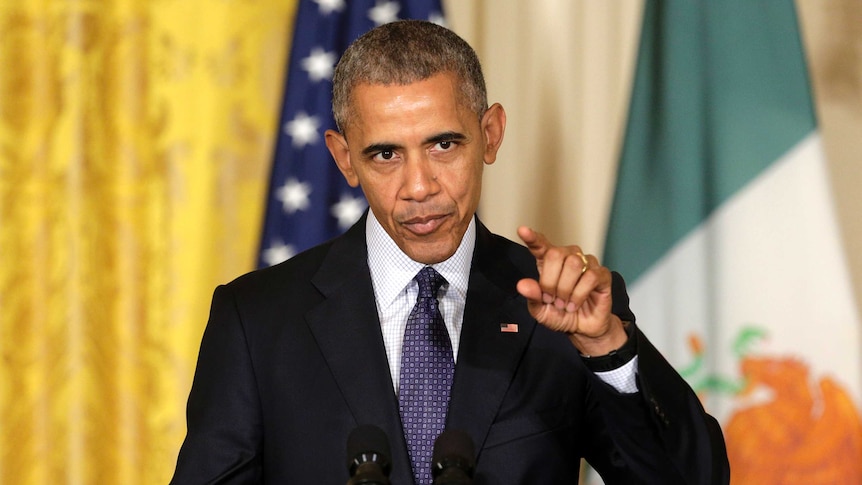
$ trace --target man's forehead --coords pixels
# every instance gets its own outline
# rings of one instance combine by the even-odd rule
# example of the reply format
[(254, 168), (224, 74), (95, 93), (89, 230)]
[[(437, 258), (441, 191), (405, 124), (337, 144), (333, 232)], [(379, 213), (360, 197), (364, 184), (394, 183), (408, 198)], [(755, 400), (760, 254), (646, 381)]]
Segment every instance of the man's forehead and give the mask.
[[(348, 119), (345, 128), (348, 132), (358, 127), (364, 131), (373, 131), (377, 123), (401, 123), (433, 125), (435, 120), (439, 121), (443, 124), (451, 124), (464, 116), (474, 116), (469, 107), (450, 79), (444, 77), (432, 78), (405, 84), (378, 84), (364, 83), (353, 90)], [(447, 131), (456, 127), (446, 127)]]

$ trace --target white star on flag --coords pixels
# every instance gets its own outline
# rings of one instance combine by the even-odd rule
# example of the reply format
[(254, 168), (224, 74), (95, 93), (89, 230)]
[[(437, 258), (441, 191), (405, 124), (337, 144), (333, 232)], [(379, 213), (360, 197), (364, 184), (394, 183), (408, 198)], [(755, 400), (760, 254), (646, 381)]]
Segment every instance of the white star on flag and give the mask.
[(340, 11), (344, 9), (345, 4), (343, 0), (314, 0), (314, 2), (318, 4), (319, 8), (320, 15), (327, 15), (335, 11)]
[(354, 197), (348, 193), (343, 193), (338, 203), (332, 206), (331, 213), (338, 221), (338, 226), (343, 230), (347, 229), (357, 221), (362, 215), (366, 207), (365, 199), (358, 197)]
[(304, 112), (299, 112), (291, 121), (285, 124), (284, 130), (292, 139), (293, 146), (297, 148), (301, 148), (306, 145), (314, 143), (319, 138), (318, 129), (321, 123), (318, 117), (314, 116), (309, 116)]
[(290, 177), (276, 192), (276, 198), (282, 202), (284, 211), (290, 215), (300, 210), (304, 210), (308, 208), (310, 204), (309, 196), (313, 189), (310, 184), (301, 182), (295, 178)]
[(277, 241), (262, 252), (262, 258), (267, 265), (272, 266), (292, 258), (296, 253), (295, 249), (289, 245), (285, 245), (282, 241)]
[(398, 18), (398, 14), (400, 9), (400, 5), (397, 2), (391, 1), (380, 2), (369, 10), (368, 17), (378, 26), (396, 21)]
[(328, 52), (321, 48), (315, 47), (311, 52), (309, 56), (305, 58), (301, 61), (302, 68), (309, 73), (310, 81), (315, 82), (323, 80), (330, 80), (333, 74), (336, 61), (336, 54), (332, 52)]

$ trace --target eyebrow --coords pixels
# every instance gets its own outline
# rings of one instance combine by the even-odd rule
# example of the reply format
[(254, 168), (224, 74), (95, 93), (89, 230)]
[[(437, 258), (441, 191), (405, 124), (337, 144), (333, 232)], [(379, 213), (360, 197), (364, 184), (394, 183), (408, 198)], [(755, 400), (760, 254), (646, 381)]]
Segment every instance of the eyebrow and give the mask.
[(450, 132), (444, 132), (430, 137), (425, 140), (425, 144), (430, 144), (437, 143), (445, 141), (462, 141), (468, 138), (464, 134), (456, 132), (448, 131)]
[(388, 151), (395, 151), (403, 147), (397, 144), (387, 143), (377, 143), (368, 146), (362, 150), (362, 156), (368, 156), (373, 155), (381, 152)]
[[(433, 144), (445, 141), (461, 141), (467, 139), (467, 136), (461, 133), (451, 131), (447, 131), (429, 137), (423, 140), (423, 144)], [(387, 151), (396, 151), (404, 146), (386, 142), (372, 144), (364, 148), (361, 152), (363, 156), (368, 156)]]

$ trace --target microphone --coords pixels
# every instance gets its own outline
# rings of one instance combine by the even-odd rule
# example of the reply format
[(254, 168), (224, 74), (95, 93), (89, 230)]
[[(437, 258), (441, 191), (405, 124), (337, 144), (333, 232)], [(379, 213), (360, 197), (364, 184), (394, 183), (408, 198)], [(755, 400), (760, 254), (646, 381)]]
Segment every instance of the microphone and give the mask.
[(388, 438), (384, 431), (373, 425), (360, 425), (350, 432), (347, 442), (347, 464), (350, 475), (347, 485), (391, 485), (388, 476), (391, 470), (390, 453)]
[(467, 433), (456, 429), (443, 431), (434, 443), (432, 459), (432, 468), (433, 485), (471, 485), (475, 464), (475, 454), (473, 441)]

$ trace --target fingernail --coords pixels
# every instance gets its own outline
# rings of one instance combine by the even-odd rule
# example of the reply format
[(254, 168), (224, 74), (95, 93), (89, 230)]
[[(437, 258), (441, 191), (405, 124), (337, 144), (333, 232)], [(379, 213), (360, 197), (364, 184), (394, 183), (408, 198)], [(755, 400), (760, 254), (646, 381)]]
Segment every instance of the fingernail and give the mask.
[(566, 307), (566, 311), (569, 313), (574, 313), (577, 309), (577, 307), (574, 302), (569, 302)]
[(554, 301), (554, 297), (551, 295), (547, 293), (543, 293), (543, 294), (542, 298), (544, 303), (548, 304), (553, 302)]
[(557, 298), (554, 303), (554, 304), (556, 308), (561, 310), (565, 308), (567, 303), (560, 298)]

